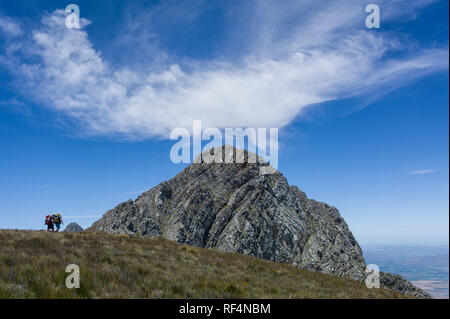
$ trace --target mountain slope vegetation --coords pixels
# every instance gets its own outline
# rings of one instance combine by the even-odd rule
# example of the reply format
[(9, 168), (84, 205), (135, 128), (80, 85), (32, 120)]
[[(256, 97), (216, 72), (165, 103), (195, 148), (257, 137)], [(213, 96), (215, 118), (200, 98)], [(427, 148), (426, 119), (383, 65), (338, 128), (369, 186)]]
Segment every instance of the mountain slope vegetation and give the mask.
[[(3, 230), (0, 234), (0, 298), (408, 298), (403, 294), (383, 289), (367, 289), (362, 282), (296, 268), (290, 265), (268, 261), (254, 257), (191, 246), (159, 238), (152, 239), (125, 235), (110, 235), (103, 233), (48, 233), (40, 231), (25, 231)], [(68, 275), (65, 271), (68, 264), (77, 264), (80, 268), (81, 285), (79, 289), (67, 289), (65, 283)]]

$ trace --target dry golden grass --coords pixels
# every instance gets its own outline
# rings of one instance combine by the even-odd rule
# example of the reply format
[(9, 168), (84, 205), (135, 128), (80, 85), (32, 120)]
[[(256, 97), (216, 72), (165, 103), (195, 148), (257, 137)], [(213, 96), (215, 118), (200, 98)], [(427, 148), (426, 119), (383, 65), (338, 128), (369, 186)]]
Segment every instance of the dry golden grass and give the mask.
[[(0, 298), (404, 298), (404, 295), (381, 289), (367, 289), (363, 283), (318, 273), (297, 269), (291, 266), (263, 260), (247, 256), (188, 246), (163, 239), (148, 239), (125, 236), (113, 236), (100, 233), (49, 233), (33, 231), (18, 231), (6, 230), (0, 232)], [(65, 269), (68, 264), (80, 265), (81, 279), (81, 289), (68, 289), (65, 285), (66, 276)]]

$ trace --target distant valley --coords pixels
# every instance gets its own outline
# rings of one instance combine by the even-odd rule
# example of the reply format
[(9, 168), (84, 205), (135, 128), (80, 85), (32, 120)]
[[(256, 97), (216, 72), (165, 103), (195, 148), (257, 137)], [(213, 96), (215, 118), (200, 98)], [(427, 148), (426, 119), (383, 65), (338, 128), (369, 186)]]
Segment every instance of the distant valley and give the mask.
[(382, 272), (398, 273), (403, 275), (414, 284), (428, 292), (435, 298), (449, 298), (449, 246), (372, 246), (362, 247), (367, 264), (377, 264)]

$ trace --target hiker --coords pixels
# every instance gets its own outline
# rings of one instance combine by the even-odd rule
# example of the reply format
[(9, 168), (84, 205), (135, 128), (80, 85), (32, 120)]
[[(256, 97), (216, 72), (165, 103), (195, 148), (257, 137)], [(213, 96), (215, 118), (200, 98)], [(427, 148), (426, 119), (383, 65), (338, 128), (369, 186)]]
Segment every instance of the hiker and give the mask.
[(62, 214), (63, 213), (58, 212), (60, 213), (55, 214), (54, 217), (54, 222), (56, 226), (56, 232), (59, 232), (61, 225), (62, 223), (63, 225)]
[(45, 223), (47, 226), (47, 232), (51, 231), (52, 233), (54, 230), (54, 221), (53, 216), (49, 214), (49, 215), (46, 216)]

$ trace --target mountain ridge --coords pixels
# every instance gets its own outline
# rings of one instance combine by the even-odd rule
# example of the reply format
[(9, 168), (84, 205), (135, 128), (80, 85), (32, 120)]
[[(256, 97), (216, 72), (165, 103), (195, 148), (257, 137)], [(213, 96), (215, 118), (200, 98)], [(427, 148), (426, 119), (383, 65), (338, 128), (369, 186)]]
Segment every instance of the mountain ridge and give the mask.
[[(261, 168), (270, 165), (258, 156), (255, 162), (248, 162), (255, 155), (245, 150), (238, 150), (233, 147), (223, 146), (218, 148), (213, 148), (201, 154), (198, 159), (174, 177), (143, 193), (135, 199), (122, 203), (105, 213), (102, 218), (93, 224), (89, 231), (102, 231), (113, 234), (124, 234), (155, 238), (160, 237), (190, 245), (249, 255), (272, 261), (291, 264), (295, 267), (362, 281), (365, 277), (365, 262), (361, 248), (337, 209), (327, 204), (310, 199), (298, 187), (288, 184), (287, 179), (279, 172), (273, 169), (273, 174), (260, 174)], [(211, 163), (204, 160), (216, 154), (221, 154), (223, 163)], [(388, 280), (385, 273), (381, 282), (400, 282), (397, 280)], [(225, 163), (225, 158), (234, 158), (234, 164)], [(413, 291), (417, 295), (421, 295), (421, 291)], [(236, 159), (244, 160), (237, 163)]]

